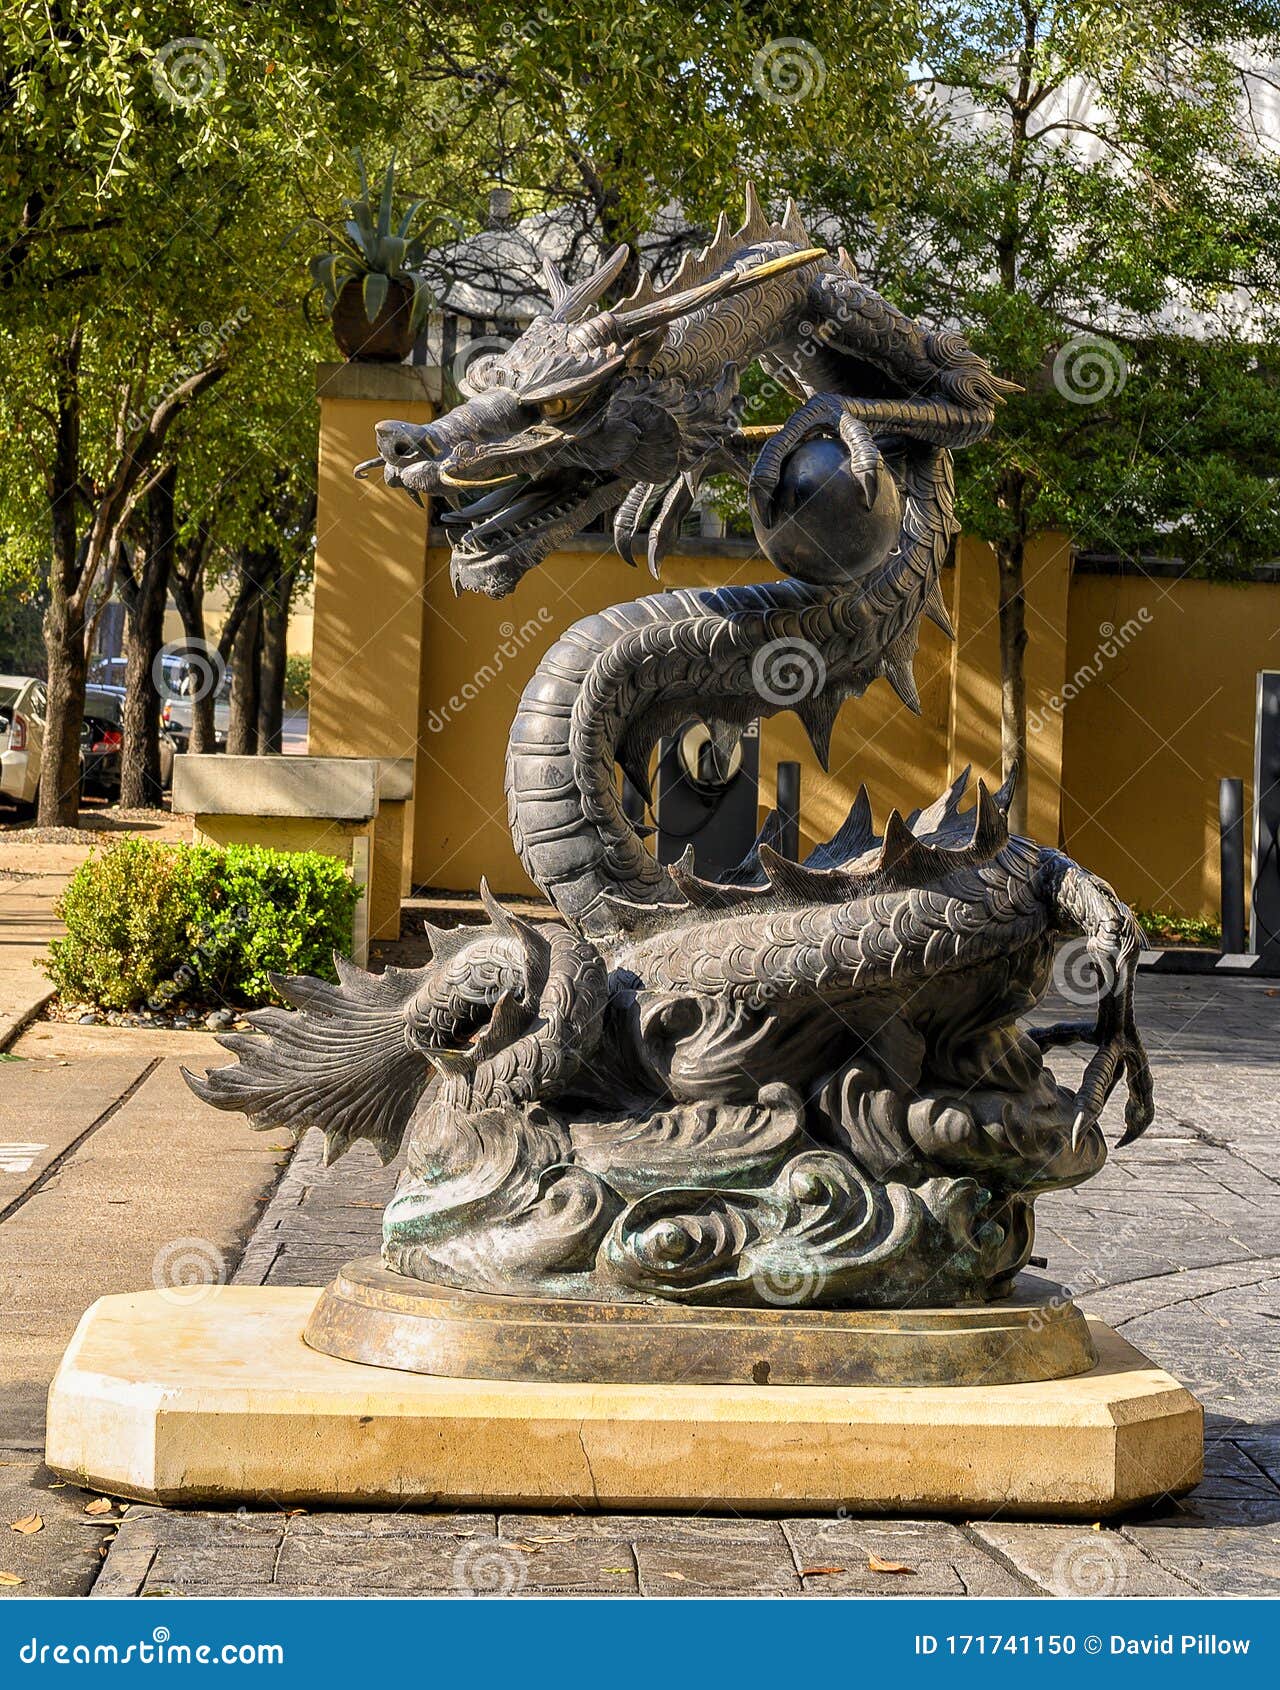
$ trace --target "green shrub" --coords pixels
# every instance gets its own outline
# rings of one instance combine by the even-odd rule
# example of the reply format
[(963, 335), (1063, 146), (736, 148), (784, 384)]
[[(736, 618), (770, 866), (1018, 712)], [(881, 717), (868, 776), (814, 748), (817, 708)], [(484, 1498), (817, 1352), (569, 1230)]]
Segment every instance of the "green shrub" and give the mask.
[(183, 873), (176, 850), (137, 840), (126, 840), (80, 865), (54, 910), (66, 926), (66, 937), (52, 942), (44, 969), (62, 996), (118, 1009), (133, 1007), (155, 994), (190, 958)]
[(1135, 914), (1148, 939), (1157, 945), (1194, 945), (1219, 947), (1221, 943), (1221, 923), (1211, 918), (1185, 917), (1169, 912), (1154, 910), (1135, 909)]
[(303, 705), (308, 703), (311, 683), (311, 657), (304, 654), (291, 654), (286, 657), (284, 688), (286, 699), (293, 705)]
[(333, 979), (331, 952), (350, 953), (355, 906), (360, 895), (340, 861), (319, 853), (287, 853), (254, 846), (169, 846), (130, 839), (83, 863), (57, 906), (67, 934), (51, 944), (45, 970), (62, 997), (117, 1009), (165, 1006), (168, 1002), (258, 1004), (272, 1000), (268, 973), (310, 973)]

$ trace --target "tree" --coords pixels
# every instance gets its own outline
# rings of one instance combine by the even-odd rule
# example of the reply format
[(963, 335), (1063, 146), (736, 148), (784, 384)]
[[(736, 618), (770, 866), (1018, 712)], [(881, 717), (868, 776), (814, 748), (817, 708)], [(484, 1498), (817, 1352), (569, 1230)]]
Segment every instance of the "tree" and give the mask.
[[(960, 510), (966, 528), (993, 543), (999, 575), (1003, 763), (1026, 758), (1025, 549), (1032, 534), (1063, 523), (1084, 541), (1118, 550), (1204, 529), (1203, 508), (1221, 495), (1252, 508), (1273, 502), (1244, 391), (1274, 416), (1274, 380), (1247, 343), (1262, 338), (1280, 243), (1280, 177), (1275, 149), (1250, 122), (1250, 101), (1262, 85), (1239, 43), (1250, 42), (1259, 65), (1280, 49), (1280, 19), (1273, 5), (1242, 0), (1150, 5), (1131, 12), (1086, 0), (968, 0), (926, 9), (913, 120), (929, 134), (932, 157), (894, 214), (862, 232), (877, 280), (909, 309), (963, 327), (1000, 372), (1026, 388), (1004, 408), (994, 435), (959, 460)], [(1197, 416), (1230, 370), (1235, 416), (1217, 405), (1215, 462), (1234, 466), (1218, 481), (1186, 451)], [(1252, 521), (1235, 527), (1233, 545), (1215, 567), (1245, 567), (1273, 544), (1272, 523)], [(1198, 371), (1199, 386), (1186, 394), (1161, 389), (1171, 364)], [(1012, 819), (1025, 825), (1025, 787)], [(1194, 317), (1195, 343), (1178, 331)]]
[[(660, 271), (669, 271), (687, 247), (703, 244), (721, 211), (734, 212), (744, 177), (754, 176), (763, 194), (817, 201), (835, 149), (858, 176), (869, 204), (891, 197), (907, 166), (902, 149), (918, 139), (902, 121), (902, 94), (915, 43), (913, 6), (902, 0), (879, 0), (859, 13), (859, 32), (876, 43), (875, 53), (850, 53), (848, 6), (825, 0), (802, 5), (717, 0), (692, 8), (672, 0), (615, 8), (607, 18), (570, 0), (548, 0), (527, 7), (487, 8), (408, 0), (400, 13), (407, 40), (410, 85), (400, 141), (419, 191), (462, 229), (482, 225), (490, 189), (511, 189), (514, 213), (559, 212), (567, 235), (566, 269), (579, 269), (600, 249), (650, 236), (645, 257)], [(501, 291), (503, 273), (485, 271), (460, 278)], [(625, 293), (636, 278), (635, 250), (616, 287)], [(441, 286), (454, 279), (455, 253), (442, 254)]]
[[(41, 821), (74, 822), (89, 602), (112, 577), (136, 514), (165, 467), (165, 443), (179, 417), (203, 400), (228, 367), (228, 340), (294, 261), (281, 242), (300, 206), (294, 178), (328, 176), (338, 136), (382, 129), (377, 93), (396, 86), (394, 73), (377, 71), (374, 49), (385, 45), (374, 20), (293, 0), (272, 0), (251, 8), (220, 0), (200, 8), (207, 38), (191, 38), (189, 8), (162, 3), (128, 12), (95, 0), (9, 7), (0, 19), (4, 56), (0, 104), (0, 205), (12, 234), (0, 259), (0, 317), (15, 349), (13, 379), (0, 398), (0, 431), (13, 442), (0, 483), (0, 530), (26, 529), (12, 556), (26, 569), (43, 552), (51, 591), (45, 626), (50, 688), (41, 783)], [(31, 461), (43, 474), (43, 545), (32, 528)]]

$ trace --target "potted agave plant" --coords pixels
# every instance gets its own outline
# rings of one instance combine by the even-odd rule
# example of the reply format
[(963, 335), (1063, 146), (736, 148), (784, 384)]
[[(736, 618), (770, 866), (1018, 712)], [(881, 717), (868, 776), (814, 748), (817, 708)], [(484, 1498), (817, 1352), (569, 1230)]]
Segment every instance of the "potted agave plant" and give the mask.
[(395, 155), (387, 167), (376, 204), (372, 198), (362, 155), (357, 149), (353, 155), (360, 178), (361, 195), (345, 202), (346, 216), (339, 227), (314, 218), (307, 221), (329, 237), (333, 247), (309, 260), (309, 271), (330, 320), (335, 340), (347, 359), (402, 361), (410, 352), (434, 299), (418, 271), (427, 250), (422, 235), (412, 232), (426, 201), (415, 200), (395, 219)]

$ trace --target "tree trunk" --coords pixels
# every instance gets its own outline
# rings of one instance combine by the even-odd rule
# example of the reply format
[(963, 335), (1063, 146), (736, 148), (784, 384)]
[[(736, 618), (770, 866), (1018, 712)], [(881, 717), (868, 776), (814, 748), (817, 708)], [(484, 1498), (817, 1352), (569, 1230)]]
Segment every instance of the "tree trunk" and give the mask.
[(123, 808), (159, 807), (161, 800), (159, 741), (160, 692), (155, 673), (156, 661), (163, 643), (163, 620), (174, 547), (174, 496), (176, 471), (170, 466), (148, 495), (145, 547), (135, 572), (126, 578), (125, 687), (120, 801)]
[(80, 742), (87, 669), (84, 614), (76, 599), (59, 593), (55, 586), (54, 597), (43, 621), (47, 661), (47, 713), (45, 722), (38, 804), (39, 824), (44, 827), (77, 825), (80, 793)]
[(280, 753), (282, 749), (285, 675), (291, 577), (282, 570), (262, 604), (262, 631), (258, 728), (258, 748), (261, 753)]
[(259, 678), (262, 624), (261, 605), (256, 596), (241, 620), (231, 648), (231, 699), (227, 751), (233, 755), (254, 755), (258, 750)]
[(43, 619), (47, 661), (48, 688), (37, 810), (41, 826), (76, 826), (79, 807), (80, 742), (87, 665), (84, 604), (78, 589), (83, 562), (77, 538), (76, 501), (80, 475), (80, 405), (78, 387), (80, 333), (77, 327), (56, 359), (57, 411), (53, 466), (48, 488), (51, 520), (50, 602)]
[[(174, 574), (171, 586), (176, 605), (183, 625), (184, 643), (189, 652), (203, 655), (211, 666), (214, 662), (214, 651), (206, 638), (204, 612), (204, 585), (202, 575), (186, 578), (179, 572)], [(198, 685), (191, 697), (192, 726), (188, 749), (191, 754), (211, 754), (216, 750), (215, 729), (215, 689)]]
[(999, 633), (1001, 669), (1001, 736), (1002, 774), (1006, 779), (1015, 762), (1020, 772), (1009, 812), (1010, 830), (1023, 834), (1027, 832), (1029, 772), (1027, 750), (1026, 684), (1024, 659), (1027, 642), (1023, 539), (997, 541)]

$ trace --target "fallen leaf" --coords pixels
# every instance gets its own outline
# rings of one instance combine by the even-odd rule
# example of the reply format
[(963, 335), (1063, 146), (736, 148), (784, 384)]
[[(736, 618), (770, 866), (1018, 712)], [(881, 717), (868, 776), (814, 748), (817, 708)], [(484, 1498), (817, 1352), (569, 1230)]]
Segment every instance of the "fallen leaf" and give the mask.
[(662, 1577), (672, 1580), (687, 1582), (686, 1575), (677, 1571), (663, 1572)]
[(24, 1535), (31, 1535), (43, 1529), (44, 1523), (39, 1513), (32, 1513), (11, 1523), (10, 1529)]
[(603, 1574), (625, 1575), (630, 1573), (631, 1568), (627, 1567), (605, 1567), (600, 1569)]
[(542, 1552), (540, 1545), (519, 1540), (511, 1540), (503, 1539), (503, 1547), (514, 1549), (527, 1554), (534, 1554)]
[(22, 1585), (26, 1582), (22, 1577), (14, 1573), (6, 1571), (0, 1571), (0, 1586), (13, 1587)]
[(872, 1572), (884, 1574), (914, 1574), (915, 1569), (903, 1563), (882, 1559), (873, 1553), (868, 1555), (868, 1567)]
[(285, 1517), (288, 1518), (298, 1517), (307, 1514), (308, 1510), (303, 1507), (297, 1507), (285, 1511)]
[(105, 1496), (98, 1496), (85, 1505), (83, 1512), (89, 1515), (101, 1515), (110, 1513), (113, 1507), (113, 1503), (111, 1499)]
[(800, 1568), (800, 1577), (836, 1575), (847, 1571), (843, 1566), (833, 1565), (819, 1565)]

